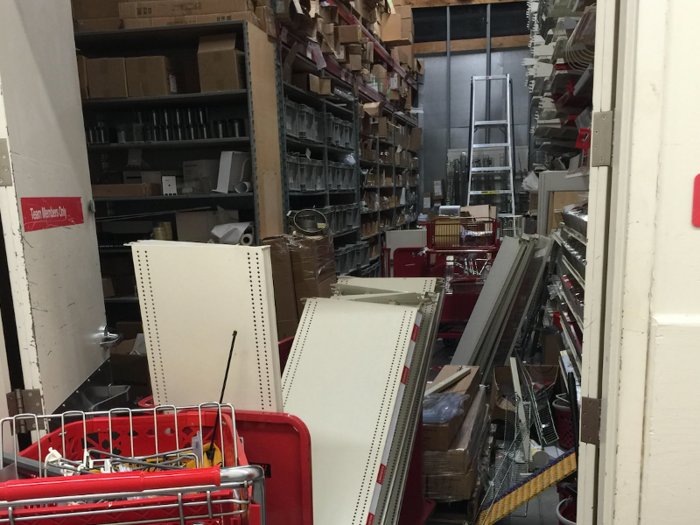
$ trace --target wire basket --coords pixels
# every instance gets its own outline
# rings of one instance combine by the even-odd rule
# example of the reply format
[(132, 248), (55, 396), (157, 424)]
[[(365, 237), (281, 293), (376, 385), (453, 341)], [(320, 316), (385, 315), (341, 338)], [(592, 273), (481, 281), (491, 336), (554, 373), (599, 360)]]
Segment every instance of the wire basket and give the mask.
[[(248, 465), (236, 432), (233, 406), (212, 403), (189, 407), (163, 406), (136, 410), (120, 409), (92, 413), (75, 411), (54, 415), (24, 414), (0, 420), (0, 441), (6, 452), (12, 448), (1, 440), (12, 434), (16, 470), (29, 468), (39, 479), (13, 480), (0, 485), (0, 523), (83, 525), (179, 523), (183, 525), (199, 523), (237, 525), (265, 523), (264, 496), (264, 473), (261, 467)], [(18, 455), (17, 430), (23, 428), (37, 431), (41, 438)], [(216, 452), (207, 460), (207, 449)], [(5, 458), (1, 457), (0, 467), (5, 467)]]
[(488, 246), (498, 246), (497, 235), (498, 223), (491, 219), (476, 219), (472, 217), (439, 217), (427, 224), (427, 245), (429, 249), (452, 250), (461, 250), (471, 248), (482, 248)]

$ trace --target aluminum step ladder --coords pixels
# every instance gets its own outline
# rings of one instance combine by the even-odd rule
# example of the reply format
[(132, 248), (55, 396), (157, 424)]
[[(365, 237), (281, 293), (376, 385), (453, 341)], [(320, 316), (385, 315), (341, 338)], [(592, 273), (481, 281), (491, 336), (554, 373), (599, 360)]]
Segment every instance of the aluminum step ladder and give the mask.
[[(512, 81), (509, 75), (491, 75), (489, 76), (472, 76), (471, 81), (472, 96), (471, 107), (470, 150), (468, 169), (467, 205), (469, 205), (472, 196), (483, 195), (510, 195), (511, 213), (515, 216), (514, 175), (514, 166), (515, 162), (514, 149), (512, 98)], [(506, 82), (505, 107), (505, 120), (476, 120), (476, 90), (477, 82), (484, 82), (489, 84), (495, 81)], [(475, 150), (487, 148), (503, 148), (506, 152), (505, 158), (507, 166), (475, 166)], [(499, 129), (505, 133), (506, 142), (496, 143), (482, 143), (475, 143), (476, 131), (481, 130)], [(479, 191), (472, 191), (473, 175), (486, 175), (486, 180), (491, 182), (486, 189)], [(496, 189), (495, 181), (493, 176), (500, 173), (508, 173), (507, 188)], [(490, 95), (490, 88), (485, 92)], [(487, 130), (486, 136), (490, 135)]]

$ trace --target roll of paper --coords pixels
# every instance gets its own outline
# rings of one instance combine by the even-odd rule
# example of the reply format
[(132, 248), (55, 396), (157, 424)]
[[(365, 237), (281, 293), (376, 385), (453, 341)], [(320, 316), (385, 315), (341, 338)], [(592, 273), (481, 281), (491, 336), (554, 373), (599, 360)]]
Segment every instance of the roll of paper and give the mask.
[(235, 192), (240, 194), (243, 193), (247, 193), (251, 192), (252, 188), (252, 183), (250, 182), (239, 182), (235, 187)]
[(242, 235), (239, 244), (245, 246), (249, 246), (253, 244), (253, 235), (248, 233)]

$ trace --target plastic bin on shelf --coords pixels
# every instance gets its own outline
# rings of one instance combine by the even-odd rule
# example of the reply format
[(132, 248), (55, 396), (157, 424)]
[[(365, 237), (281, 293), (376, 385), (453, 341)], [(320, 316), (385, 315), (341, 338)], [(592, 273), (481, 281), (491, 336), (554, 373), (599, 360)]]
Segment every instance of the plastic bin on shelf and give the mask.
[(358, 266), (366, 266), (369, 262), (369, 241), (360, 241), (357, 243), (358, 249)]
[(299, 167), (299, 187), (300, 191), (310, 191), (311, 173), (311, 167), (310, 160), (305, 157), (298, 157)]
[(348, 229), (358, 228), (360, 225), (360, 209), (358, 204), (351, 204), (345, 206), (345, 228)]
[(342, 121), (330, 114), (326, 114), (326, 139), (327, 143), (333, 145), (338, 146), (340, 143), (340, 137), (341, 133), (340, 129)]
[(310, 172), (309, 183), (309, 191), (320, 191), (324, 189), (323, 182), (324, 177), (323, 166), (323, 161), (313, 159), (309, 159)]
[(340, 135), (339, 139), (339, 144), (341, 147), (350, 148), (352, 145), (352, 137), (353, 127), (351, 122), (340, 120), (339, 123), (339, 128)]
[(285, 130), (287, 135), (294, 137), (298, 137), (298, 108), (297, 104), (285, 97)]
[(299, 137), (314, 141), (318, 141), (319, 136), (317, 126), (316, 113), (314, 109), (303, 104), (297, 105), (297, 128)]
[(300, 191), (301, 189), (300, 170), (299, 157), (291, 155), (287, 155), (287, 165), (288, 187), (289, 191)]

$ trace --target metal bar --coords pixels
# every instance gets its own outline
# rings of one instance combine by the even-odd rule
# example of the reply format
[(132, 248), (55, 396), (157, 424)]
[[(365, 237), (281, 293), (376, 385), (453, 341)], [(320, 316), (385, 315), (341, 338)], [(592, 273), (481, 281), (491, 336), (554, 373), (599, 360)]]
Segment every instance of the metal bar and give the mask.
[(446, 6), (446, 11), (446, 105), (446, 157), (451, 145), (451, 19), (450, 6)]
[(471, 116), (470, 139), (470, 150), (468, 162), (468, 181), (466, 205), (469, 206), (472, 193), (471, 187), (472, 183), (472, 168), (474, 160), (474, 147), (476, 127), (475, 113), (476, 109), (475, 100), (475, 95), (476, 83), (473, 76), (472, 78), (471, 85)]
[[(486, 17), (486, 76), (490, 78), (491, 72), (491, 4), (487, 4)], [(486, 81), (486, 95), (485, 116), (485, 120), (490, 120), (491, 116), (491, 81)], [(486, 129), (485, 133), (486, 143), (490, 142), (490, 130)]]
[(506, 81), (507, 114), (508, 128), (507, 127), (508, 134), (507, 141), (509, 145), (510, 161), (510, 181), (511, 203), (511, 213), (515, 216), (515, 204), (514, 181), (514, 167), (515, 161), (514, 150), (515, 152), (514, 143), (513, 116), (512, 106), (513, 102), (512, 95), (512, 81), (510, 76), (508, 73)]

